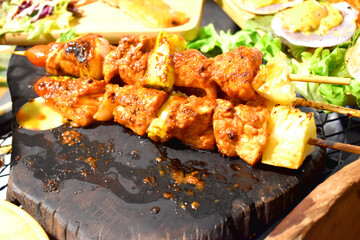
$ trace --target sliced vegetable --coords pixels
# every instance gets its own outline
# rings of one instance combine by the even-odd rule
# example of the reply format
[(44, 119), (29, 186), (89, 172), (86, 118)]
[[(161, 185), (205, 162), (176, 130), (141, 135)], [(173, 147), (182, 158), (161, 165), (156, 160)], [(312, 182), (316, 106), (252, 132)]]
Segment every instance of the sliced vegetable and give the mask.
[(290, 73), (286, 55), (282, 52), (278, 52), (275, 57), (270, 60), (257, 74), (252, 82), (252, 86), (256, 92), (267, 99), (269, 99), (275, 103), (285, 105), (290, 105), (296, 100), (296, 96), (295, 91), (289, 77)]
[(316, 127), (314, 117), (312, 113), (305, 113), (300, 111), (300, 109), (283, 106), (277, 106), (272, 109), (268, 126), (269, 132), (269, 138), (265, 146), (261, 162), (265, 164), (293, 169), (298, 169), (302, 164), (307, 155), (311, 154), (315, 150), (314, 146), (307, 144), (310, 138), (316, 138)]
[(173, 54), (178, 51), (182, 51), (186, 49), (186, 42), (180, 35), (176, 34), (172, 34), (165, 31), (161, 31), (158, 35), (156, 40), (155, 45), (149, 57), (148, 62), (148, 66), (143, 83), (144, 86), (163, 90), (167, 92), (171, 92), (175, 79), (175, 72), (173, 64), (172, 59)]

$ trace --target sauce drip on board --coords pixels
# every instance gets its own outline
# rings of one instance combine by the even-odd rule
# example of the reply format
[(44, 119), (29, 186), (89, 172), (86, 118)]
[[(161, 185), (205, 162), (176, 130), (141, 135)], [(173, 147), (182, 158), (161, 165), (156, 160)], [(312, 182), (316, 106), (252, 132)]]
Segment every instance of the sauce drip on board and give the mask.
[(44, 99), (40, 97), (28, 102), (22, 106), (16, 115), (16, 119), (20, 126), (27, 129), (32, 130), (46, 130), (55, 128), (63, 125), (66, 121), (54, 106), (45, 102)]
[(162, 210), (158, 201), (162, 199), (173, 202), (175, 211), (186, 211), (195, 217), (209, 216), (215, 212), (226, 215), (231, 208), (232, 200), (251, 190), (255, 184), (261, 184), (261, 180), (254, 176), (253, 169), (242, 162), (237, 161), (228, 165), (222, 163), (210, 164), (200, 158), (196, 159), (180, 159), (172, 157), (173, 151), (189, 151), (201, 154), (205, 154), (196, 150), (190, 150), (177, 140), (164, 144), (155, 143), (148, 139), (140, 138), (129, 130), (121, 126), (119, 128), (127, 137), (127, 142), (140, 141), (147, 148), (151, 148), (151, 154), (147, 153), (149, 149), (134, 149), (123, 147), (119, 147), (117, 142), (112, 138), (105, 141), (97, 141), (92, 138), (97, 134), (84, 134), (90, 129), (74, 129), (68, 124), (52, 130), (40, 132), (37, 137), (41, 145), (46, 146), (47, 139), (70, 139), (70, 141), (58, 141), (54, 147), (54, 157), (47, 157), (43, 160), (38, 156), (23, 154), (19, 156), (32, 171), (35, 177), (44, 182), (44, 191), (60, 191), (66, 187), (66, 180), (76, 179), (94, 184), (95, 188), (107, 188), (114, 194), (127, 203), (153, 203), (153, 206), (149, 209), (149, 213), (156, 213)]

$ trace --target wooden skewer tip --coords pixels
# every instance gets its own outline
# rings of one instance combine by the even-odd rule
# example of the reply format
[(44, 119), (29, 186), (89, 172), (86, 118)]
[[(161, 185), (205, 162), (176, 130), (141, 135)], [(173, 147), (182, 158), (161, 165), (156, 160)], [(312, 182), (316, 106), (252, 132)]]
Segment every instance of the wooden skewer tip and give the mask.
[(14, 55), (25, 56), (25, 51), (14, 51), (13, 53)]
[(310, 82), (319, 83), (323, 83), (341, 85), (350, 85), (351, 81), (351, 78), (334, 77), (324, 76), (307, 75), (299, 74), (290, 74), (290, 80), (293, 81)]

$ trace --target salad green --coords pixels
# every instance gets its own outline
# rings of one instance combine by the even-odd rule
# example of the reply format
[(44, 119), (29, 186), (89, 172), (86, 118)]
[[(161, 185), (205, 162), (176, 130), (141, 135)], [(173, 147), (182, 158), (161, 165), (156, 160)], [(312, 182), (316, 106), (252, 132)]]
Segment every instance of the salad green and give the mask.
[[(313, 53), (306, 51), (302, 52), (300, 61), (293, 59), (291, 63), (292, 73), (309, 74), (323, 76), (345, 77), (352, 78), (347, 69), (345, 63), (345, 54), (347, 50), (354, 45), (360, 34), (360, 29), (358, 29), (350, 40), (343, 43), (332, 49), (317, 48)], [(296, 91), (307, 99), (330, 103), (339, 106), (345, 106), (352, 103), (354, 97), (358, 105), (360, 105), (360, 84), (358, 80), (352, 79), (350, 86), (327, 84), (308, 83), (300, 82), (293, 82)]]
[(0, 11), (0, 38), (7, 33), (16, 33), (23, 32), (29, 34), (27, 40), (37, 40), (41, 35), (49, 33), (54, 30), (60, 30), (69, 28), (70, 22), (74, 17), (77, 12), (76, 8), (72, 7), (70, 0), (58, 0), (54, 1), (48, 0), (39, 0), (35, 1), (21, 0), (6, 0), (1, 4)]
[(273, 58), (275, 54), (281, 50), (281, 43), (279, 38), (275, 38), (270, 35), (266, 34), (262, 36), (256, 31), (251, 29), (247, 29), (241, 30), (233, 34), (229, 31), (225, 32), (221, 31), (217, 33), (213, 24), (210, 24), (200, 29), (199, 33), (196, 39), (188, 43), (187, 48), (197, 49), (202, 52), (207, 54), (209, 56), (214, 56), (218, 54), (230, 51), (240, 46), (255, 47), (259, 49), (263, 54), (263, 58), (264, 62), (266, 62)]
[[(307, 99), (324, 102), (341, 106), (353, 104), (353, 99), (360, 107), (360, 82), (352, 77), (347, 70), (345, 63), (345, 54), (347, 50), (355, 44), (360, 35), (360, 29), (357, 30), (351, 39), (333, 48), (318, 48), (314, 50), (299, 46), (292, 45), (288, 43), (282, 44), (279, 38), (275, 37), (273, 33), (267, 25), (271, 21), (271, 17), (267, 16), (248, 21), (247, 27), (233, 34), (221, 30), (218, 35), (212, 23), (206, 26), (201, 29), (196, 39), (188, 43), (188, 48), (192, 48), (197, 49), (205, 53), (209, 56), (213, 56), (225, 52), (229, 51), (239, 46), (254, 47), (258, 48), (263, 54), (263, 62), (264, 64), (272, 58), (277, 52), (282, 51), (289, 56), (289, 63), (292, 73), (318, 75), (323, 76), (346, 77), (352, 78), (350, 86), (327, 84), (323, 84), (300, 82), (293, 82), (296, 92)], [(264, 34), (259, 35), (259, 25), (261, 32)]]

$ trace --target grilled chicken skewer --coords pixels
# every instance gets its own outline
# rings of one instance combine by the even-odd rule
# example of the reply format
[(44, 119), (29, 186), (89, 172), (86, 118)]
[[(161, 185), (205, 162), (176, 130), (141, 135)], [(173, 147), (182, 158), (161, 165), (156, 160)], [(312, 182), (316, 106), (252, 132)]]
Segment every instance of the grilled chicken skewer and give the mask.
[[(109, 83), (114, 77), (119, 76), (122, 83), (142, 86), (159, 88), (170, 92), (174, 86), (195, 91), (198, 95), (216, 98), (219, 90), (230, 98), (236, 98), (247, 101), (255, 98), (255, 92), (251, 86), (251, 81), (261, 66), (262, 53), (254, 48), (240, 47), (230, 52), (222, 54), (213, 58), (207, 58), (196, 50), (186, 50), (186, 41), (177, 34), (169, 34), (163, 31), (159, 33), (157, 39), (144, 36), (125, 36), (121, 39), (117, 48), (110, 52), (110, 47), (99, 35), (89, 34), (64, 44), (53, 44), (38, 46), (29, 49), (24, 53), (34, 64), (46, 67), (47, 72), (53, 75), (65, 75), (77, 77), (91, 77), (97, 79), (103, 79)], [(157, 68), (162, 64), (166, 68), (163, 72)], [(165, 83), (159, 86), (161, 82)]]
[[(287, 66), (281, 67), (282, 58), (275, 58), (275, 62), (270, 62), (259, 72), (262, 54), (257, 49), (241, 47), (213, 58), (208, 59), (203, 57), (195, 50), (184, 51), (184, 41), (180, 36), (161, 32), (154, 43), (150, 38), (123, 38), (119, 47), (106, 56), (104, 67), (104, 80), (98, 97), (91, 98), (91, 107), (82, 104), (87, 95), (81, 95), (84, 89), (80, 91), (76, 88), (66, 87), (67, 81), (61, 82), (65, 87), (56, 89), (57, 84), (49, 84), (47, 80), (40, 81), (36, 88), (39, 95), (49, 99), (54, 98), (61, 111), (71, 113), (66, 116), (79, 126), (86, 126), (94, 121), (104, 121), (113, 119), (142, 136), (148, 136), (154, 140), (163, 142), (175, 137), (193, 148), (212, 150), (217, 146), (221, 153), (230, 157), (239, 156), (251, 165), (255, 165), (266, 151), (265, 143), (268, 135), (277, 137), (278, 131), (293, 139), (293, 145), (300, 145), (296, 162), (297, 164), (284, 167), (298, 168), (312, 149), (308, 144), (309, 138), (316, 138), (316, 130), (313, 116), (303, 115), (289, 107), (272, 107), (276, 104), (291, 105), (295, 100), (295, 92), (289, 88), (289, 75), (286, 71)], [(174, 84), (183, 87), (199, 87), (206, 93), (205, 97), (194, 97), (169, 96)], [(281, 153), (298, 146), (282, 147), (288, 145), (287, 140), (275, 146), (268, 144), (277, 155), (270, 153), (264, 154), (263, 161), (269, 164), (276, 159), (282, 159)], [(289, 135), (287, 130), (279, 130), (278, 121), (291, 128), (295, 120), (301, 119), (295, 133)], [(118, 68), (122, 83), (128, 84), (124, 88), (110, 83)], [(47, 87), (40, 90), (39, 86), (53, 85), (54, 92), (45, 94)], [(75, 117), (77, 112), (85, 113), (83, 119), (93, 119), (82, 122)], [(164, 102), (172, 97), (178, 99), (167, 104)], [(302, 136), (301, 144), (293, 136)], [(163, 127), (156, 126), (156, 122), (161, 122)], [(70, 96), (75, 96), (67, 106)], [(165, 111), (163, 110), (164, 106), (172, 106)], [(220, 93), (220, 99), (216, 99), (218, 90)], [(261, 98), (256, 94), (262, 95), (265, 99)], [(68, 97), (62, 100), (62, 96)], [(278, 70), (280, 65), (280, 75)]]
[(278, 106), (272, 107), (273, 103), (257, 95), (257, 100), (249, 101), (245, 104), (237, 104), (228, 100), (205, 97), (187, 96), (179, 92), (167, 93), (163, 91), (131, 85), (121, 87), (116, 84), (107, 84), (103, 81), (94, 80), (87, 78), (80, 79), (43, 77), (35, 84), (35, 89), (38, 94), (55, 105), (64, 116), (77, 126), (88, 126), (96, 121), (114, 121), (132, 130), (140, 136), (147, 136), (157, 142), (165, 142), (173, 138), (177, 138), (191, 148), (206, 150), (213, 150), (217, 148), (220, 153), (229, 157), (240, 157), (253, 167), (260, 161), (266, 164), (296, 169), (300, 167), (306, 156), (314, 150), (314, 145), (358, 153), (360, 147), (349, 145), (344, 146), (316, 139), (316, 126), (312, 113), (303, 113), (298, 109), (286, 106)]
[(34, 65), (47, 68), (45, 69), (49, 74), (61, 76), (62, 75), (77, 77), (91, 77), (99, 80), (104, 78), (103, 69), (103, 63), (106, 57), (114, 47), (105, 39), (99, 34), (92, 34), (87, 34), (65, 43), (51, 43), (47, 45), (37, 45), (25, 51), (24, 54)]
[[(282, 109), (272, 110), (269, 101), (257, 95), (256, 99), (243, 104), (235, 103), (229, 100), (221, 99), (215, 99), (207, 97), (188, 96), (177, 92), (167, 93), (161, 90), (145, 88), (141, 86), (127, 85), (121, 87), (116, 84), (112, 84), (86, 78), (75, 80), (71, 78), (57, 78), (43, 77), (35, 85), (35, 90), (39, 95), (55, 105), (64, 116), (77, 126), (88, 126), (96, 121), (114, 121), (130, 129), (140, 136), (147, 136), (156, 142), (165, 142), (173, 138), (177, 138), (191, 148), (206, 150), (213, 150), (217, 147), (220, 153), (229, 157), (239, 156), (253, 167), (262, 159), (280, 159), (273, 153), (281, 153), (285, 150), (279, 150), (263, 155), (268, 143), (275, 149), (269, 138), (273, 130), (269, 126), (270, 122), (276, 123), (280, 121), (285, 127), (298, 120), (300, 128), (295, 124), (290, 130), (283, 130), (283, 132), (289, 132), (285, 137), (293, 136), (294, 140), (286, 139), (283, 143), (295, 142), (291, 150), (300, 148), (297, 165), (283, 165), (292, 168), (298, 168), (307, 155), (311, 153), (313, 147), (307, 144), (309, 138), (316, 138), (316, 128), (312, 114), (305, 114), (286, 106), (286, 117), (279, 118), (272, 112), (282, 112)], [(292, 111), (296, 111), (296, 116), (288, 120), (288, 116), (292, 116)], [(273, 114), (276, 119), (271, 119)]]

